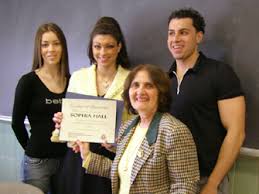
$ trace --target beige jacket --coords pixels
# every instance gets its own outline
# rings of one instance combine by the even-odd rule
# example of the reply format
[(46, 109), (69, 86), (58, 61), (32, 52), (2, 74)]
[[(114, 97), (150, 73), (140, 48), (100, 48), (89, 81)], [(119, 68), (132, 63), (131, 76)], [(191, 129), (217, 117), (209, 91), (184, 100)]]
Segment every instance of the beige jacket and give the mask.
[[(199, 171), (197, 155), (195, 144), (192, 135), (186, 126), (168, 113), (163, 114), (157, 113), (154, 118), (140, 147), (134, 162), (130, 183), (130, 194), (166, 194), (170, 193), (175, 194), (195, 194), (197, 191), (197, 184), (199, 180)], [(107, 177), (110, 177), (112, 182), (112, 190), (113, 194), (117, 194), (119, 190), (119, 185), (118, 165), (121, 158), (133, 133), (139, 118), (135, 118), (135, 119), (128, 121), (120, 130), (119, 138), (116, 152), (116, 156), (113, 162), (109, 159), (103, 156), (92, 153), (91, 158), (86, 173)]]

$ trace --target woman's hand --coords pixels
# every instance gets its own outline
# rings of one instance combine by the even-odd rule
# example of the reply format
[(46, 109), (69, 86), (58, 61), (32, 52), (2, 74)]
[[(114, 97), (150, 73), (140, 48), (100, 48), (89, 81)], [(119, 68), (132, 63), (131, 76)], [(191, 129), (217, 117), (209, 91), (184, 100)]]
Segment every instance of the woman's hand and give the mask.
[(58, 129), (62, 128), (61, 127), (61, 123), (63, 118), (63, 116), (62, 112), (58, 112), (56, 113), (55, 113), (52, 120), (53, 120), (55, 124), (55, 128)]
[(90, 147), (88, 142), (82, 142), (78, 140), (74, 143), (76, 143), (79, 149), (82, 160), (83, 158), (83, 161), (90, 152)]
[(55, 113), (53, 117), (53, 121), (55, 122), (55, 129), (52, 133), (51, 139), (50, 137), (51, 142), (62, 142), (64, 141), (60, 141), (59, 138), (59, 132), (61, 131), (59, 131), (61, 127), (61, 123), (63, 116), (61, 112), (56, 112), (58, 113)]

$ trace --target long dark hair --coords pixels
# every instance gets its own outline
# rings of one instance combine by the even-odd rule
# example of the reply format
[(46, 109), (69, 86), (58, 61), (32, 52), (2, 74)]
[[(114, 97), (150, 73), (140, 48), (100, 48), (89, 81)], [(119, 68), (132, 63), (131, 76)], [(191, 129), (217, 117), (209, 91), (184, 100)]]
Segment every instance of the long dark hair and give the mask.
[(46, 23), (39, 26), (39, 27), (36, 33), (34, 47), (34, 53), (33, 60), (32, 71), (33, 71), (43, 66), (43, 59), (41, 53), (41, 47), (42, 35), (47, 32), (51, 32), (50, 31), (56, 34), (61, 44), (62, 48), (62, 53), (60, 63), (60, 67), (59, 71), (62, 77), (69, 77), (70, 75), (69, 66), (68, 55), (66, 39), (63, 32), (59, 26), (57, 24), (53, 23)]
[(93, 38), (97, 35), (110, 35), (116, 40), (118, 44), (121, 43), (121, 48), (116, 61), (116, 65), (120, 65), (125, 68), (129, 68), (130, 67), (130, 63), (127, 52), (125, 40), (119, 24), (114, 18), (105, 16), (106, 17), (101, 17), (96, 23), (90, 35), (90, 37), (88, 47), (88, 54), (91, 64), (96, 63), (96, 62), (93, 56), (92, 46), (93, 42)]

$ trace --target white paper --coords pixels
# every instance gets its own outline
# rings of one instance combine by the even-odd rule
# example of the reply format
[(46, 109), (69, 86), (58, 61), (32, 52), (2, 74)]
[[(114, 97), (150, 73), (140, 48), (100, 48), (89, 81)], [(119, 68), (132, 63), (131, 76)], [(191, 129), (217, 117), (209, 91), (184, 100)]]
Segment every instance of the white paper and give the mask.
[(83, 99), (63, 99), (62, 104), (62, 109), (63, 117), (61, 125), (60, 136), (60, 141), (74, 141), (78, 140), (86, 142), (90, 142), (103, 143), (105, 140), (109, 143), (115, 143), (115, 135), (116, 113), (116, 101), (107, 100)]

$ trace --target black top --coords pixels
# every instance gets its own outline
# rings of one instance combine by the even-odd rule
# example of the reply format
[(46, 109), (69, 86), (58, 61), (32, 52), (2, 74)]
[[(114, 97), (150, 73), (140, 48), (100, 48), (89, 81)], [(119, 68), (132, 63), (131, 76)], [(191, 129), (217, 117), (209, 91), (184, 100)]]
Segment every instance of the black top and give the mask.
[(187, 125), (190, 129), (194, 138), (197, 148), (201, 176), (209, 176), (215, 166), (219, 151), (226, 134), (226, 130), (222, 125), (218, 109), (217, 101), (243, 95), (239, 79), (230, 66), (218, 61), (208, 58), (201, 53), (194, 67), (188, 70), (184, 76), (180, 85), (178, 86), (177, 78), (175, 74), (176, 68), (176, 63), (173, 64), (169, 71), (169, 75), (172, 81), (172, 102), (171, 113), (177, 118)]
[[(22, 76), (18, 83), (16, 88), (12, 119), (12, 127), (17, 138), (19, 142), (25, 151), (26, 155), (31, 157), (42, 158), (54, 158), (59, 157), (64, 155), (66, 150), (66, 144), (56, 143), (52, 143), (50, 140), (51, 134), (54, 129), (54, 123), (52, 120), (54, 113), (61, 111), (61, 102), (65, 95), (67, 87), (62, 93), (58, 94), (51, 92), (44, 84), (39, 78), (34, 71), (29, 73)], [(30, 138), (25, 127), (24, 120), (27, 115), (31, 127), (30, 131), (31, 135)]]

